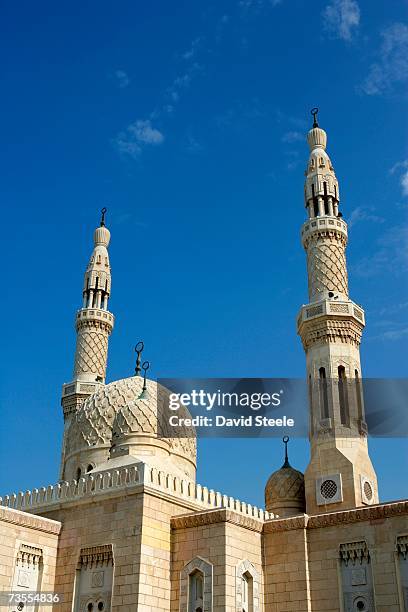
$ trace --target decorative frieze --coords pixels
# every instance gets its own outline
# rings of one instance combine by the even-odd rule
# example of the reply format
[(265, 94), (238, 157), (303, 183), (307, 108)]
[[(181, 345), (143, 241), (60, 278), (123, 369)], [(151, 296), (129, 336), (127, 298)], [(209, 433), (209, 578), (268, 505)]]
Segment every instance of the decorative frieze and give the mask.
[(213, 510), (210, 509), (203, 512), (195, 512), (190, 514), (180, 515), (171, 518), (171, 526), (175, 529), (182, 529), (209, 525), (219, 523), (231, 523), (252, 531), (261, 532), (263, 528), (263, 521), (261, 520), (252, 518), (224, 508)]
[(26, 567), (34, 567), (39, 565), (42, 559), (43, 554), (42, 549), (29, 545), (25, 544), (21, 544), (18, 551), (17, 556), (16, 562), (17, 566)]
[(397, 553), (401, 555), (405, 561), (406, 559), (407, 561), (408, 553), (408, 534), (406, 535), (402, 535), (397, 537), (396, 544), (396, 549)]
[(368, 563), (370, 558), (369, 551), (367, 545), (365, 541), (359, 541), (348, 543), (340, 544), (340, 559), (345, 563), (346, 567), (350, 562), (354, 565), (358, 562), (361, 564), (365, 559)]
[(0, 521), (14, 524), (23, 527), (31, 528), (35, 530), (57, 535), (60, 533), (62, 527), (61, 522), (41, 517), (12, 508), (6, 507), (4, 503), (5, 499), (0, 498)]
[(81, 549), (80, 554), (78, 565), (78, 569), (80, 569), (84, 566), (91, 567), (96, 566), (94, 567), (106, 565), (113, 564), (113, 557), (112, 544), (107, 544), (109, 545), (104, 545), (85, 548)]

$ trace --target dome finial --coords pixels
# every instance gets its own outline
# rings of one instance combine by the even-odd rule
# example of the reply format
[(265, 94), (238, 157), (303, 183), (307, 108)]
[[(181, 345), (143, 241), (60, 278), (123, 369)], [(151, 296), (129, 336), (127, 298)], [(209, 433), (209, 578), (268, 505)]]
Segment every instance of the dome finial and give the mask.
[(283, 465), (282, 468), (289, 467), (290, 467), (290, 465), (288, 459), (288, 451), (287, 446), (290, 438), (288, 437), (290, 436), (284, 436), (283, 438), (283, 442), (285, 446), (285, 460)]
[(100, 226), (103, 227), (105, 226), (105, 215), (107, 211), (107, 208), (105, 207), (104, 206), (101, 210), (101, 217)]
[(317, 119), (317, 115), (319, 111), (318, 107), (314, 107), (311, 111), (311, 113), (314, 119), (313, 126), (313, 128), (315, 128), (319, 127)]
[(140, 376), (141, 369), (140, 365), (141, 361), (141, 355), (144, 349), (144, 345), (143, 341), (139, 341), (135, 347), (135, 351), (137, 354), (135, 373), (136, 376)]
[(150, 367), (150, 362), (145, 360), (142, 364), (143, 374), (143, 384), (142, 391), (139, 397), (139, 399), (145, 399), (147, 394), (147, 372)]

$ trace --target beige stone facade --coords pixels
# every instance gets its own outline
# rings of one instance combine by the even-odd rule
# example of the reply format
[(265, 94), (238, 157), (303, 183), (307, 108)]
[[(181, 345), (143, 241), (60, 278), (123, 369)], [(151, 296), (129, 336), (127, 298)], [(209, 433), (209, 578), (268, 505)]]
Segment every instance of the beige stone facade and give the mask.
[[(310, 303), (303, 306), (298, 317), (298, 330), (305, 350), (310, 396), (310, 461), (305, 475), (291, 467), (286, 451), (284, 466), (272, 474), (265, 486), (266, 511), (196, 483), (196, 442), (193, 430), (185, 431), (186, 437), (175, 439), (162, 426), (161, 412), (167, 391), (155, 382), (140, 376), (140, 359), (134, 376), (105, 384), (109, 336), (115, 319), (108, 309), (111, 283), (108, 248), (110, 236), (103, 218), (94, 235), (94, 249), (85, 274), (82, 306), (76, 317), (77, 344), (73, 380), (63, 386), (64, 438), (58, 484), (0, 498), (0, 592), (56, 592), (62, 601), (50, 607), (25, 605), (24, 612), (52, 609), (61, 612), (324, 612), (408, 612), (408, 501), (379, 504), (377, 478), (368, 452), (367, 431), (359, 389), (361, 374), (359, 348), (365, 322), (363, 309), (349, 299), (346, 262), (347, 226), (340, 213), (338, 181), (326, 150), (327, 134), (316, 123), (308, 135), (310, 154), (306, 175), (305, 198), (309, 218), (302, 227), (302, 242), (306, 251)], [(19, 608), (9, 604), (4, 608), (13, 612)]]

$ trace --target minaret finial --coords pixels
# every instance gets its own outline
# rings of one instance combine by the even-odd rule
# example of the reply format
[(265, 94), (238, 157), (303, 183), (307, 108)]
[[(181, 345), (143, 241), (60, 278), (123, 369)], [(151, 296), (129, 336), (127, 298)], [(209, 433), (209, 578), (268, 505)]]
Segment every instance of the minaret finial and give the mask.
[(317, 113), (318, 115), (319, 109), (316, 107), (314, 107), (311, 111), (311, 113), (314, 119), (313, 125), (313, 129), (314, 128), (320, 127), (318, 125), (317, 117)]
[(141, 361), (141, 355), (144, 349), (144, 345), (143, 341), (139, 341), (135, 347), (135, 351), (137, 354), (136, 364), (135, 373), (136, 376), (140, 376), (141, 369), (140, 365)]
[(283, 465), (282, 468), (289, 467), (290, 467), (290, 465), (288, 459), (288, 451), (287, 447), (289, 440), (289, 436), (284, 436), (283, 438), (283, 442), (285, 446), (285, 460)]
[(107, 211), (107, 208), (105, 207), (104, 206), (101, 210), (101, 217), (100, 226), (103, 227), (105, 226), (105, 215)]
[(146, 378), (147, 372), (150, 367), (150, 363), (149, 361), (145, 361), (144, 363), (143, 361), (142, 367), (144, 374), (143, 386), (141, 396), (139, 397), (144, 397), (144, 395), (147, 389)]

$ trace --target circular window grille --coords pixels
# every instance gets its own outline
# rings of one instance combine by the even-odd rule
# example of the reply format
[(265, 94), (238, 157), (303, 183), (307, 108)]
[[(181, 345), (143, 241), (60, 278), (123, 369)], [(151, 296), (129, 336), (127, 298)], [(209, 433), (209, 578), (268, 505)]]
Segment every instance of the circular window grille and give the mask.
[(365, 496), (368, 501), (371, 501), (373, 497), (373, 492), (371, 484), (367, 481), (365, 481), (363, 486), (364, 494)]
[(355, 610), (363, 612), (367, 610), (366, 603), (364, 599), (362, 598), (358, 598), (355, 603)]
[(333, 480), (329, 479), (330, 480), (325, 480), (321, 485), (320, 489), (322, 497), (326, 499), (332, 499), (337, 493), (338, 489), (337, 485)]

